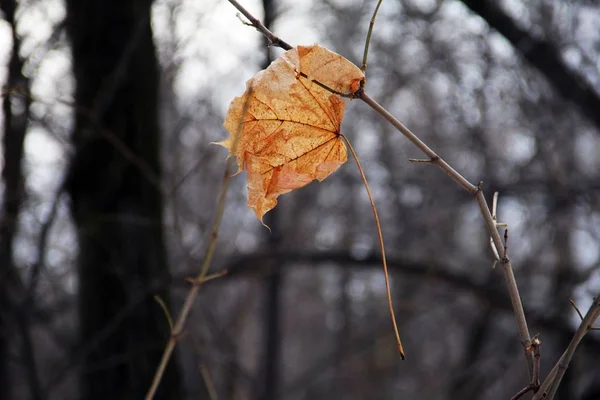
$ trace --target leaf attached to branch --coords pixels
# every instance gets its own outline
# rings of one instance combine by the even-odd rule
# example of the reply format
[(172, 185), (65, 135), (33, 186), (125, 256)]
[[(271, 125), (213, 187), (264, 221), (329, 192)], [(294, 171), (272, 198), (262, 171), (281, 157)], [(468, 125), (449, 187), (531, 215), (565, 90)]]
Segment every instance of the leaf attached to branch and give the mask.
[[(299, 46), (286, 52), (266, 69), (260, 72), (247, 82), (247, 89), (243, 96), (235, 98), (231, 104), (224, 125), (232, 136), (218, 144), (230, 149), (230, 155), (237, 156), (238, 172), (247, 169), (248, 179), (248, 206), (253, 208), (261, 223), (264, 214), (276, 206), (278, 196), (304, 186), (315, 179), (322, 181), (347, 161), (347, 150), (340, 135), (340, 128), (344, 112), (344, 100), (332, 91), (352, 95), (361, 87), (365, 78), (361, 70), (345, 58), (318, 45), (310, 46)], [(236, 149), (232, 149), (237, 131), (241, 135), (237, 142)], [(241, 114), (247, 101), (247, 112), (243, 119)], [(243, 121), (242, 128), (238, 129), (239, 121)]]

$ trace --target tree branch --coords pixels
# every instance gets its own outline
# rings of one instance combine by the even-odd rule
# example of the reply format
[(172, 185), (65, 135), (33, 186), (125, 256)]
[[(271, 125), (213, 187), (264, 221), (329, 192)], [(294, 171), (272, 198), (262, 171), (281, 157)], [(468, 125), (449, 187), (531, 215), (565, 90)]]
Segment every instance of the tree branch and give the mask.
[(551, 43), (535, 37), (525, 30), (519, 27), (503, 10), (496, 1), (474, 0), (461, 0), (467, 7), (486, 21), (490, 27), (496, 30), (507, 39), (524, 58), (535, 68), (544, 75), (556, 90), (566, 99), (570, 101), (588, 118), (598, 127), (600, 127), (600, 97), (589, 82), (569, 68), (560, 56), (560, 50)]
[[(454, 169), (405, 126), (383, 107), (374, 100), (361, 88), (352, 96), (362, 100), (391, 124), (429, 158), (431, 164), (435, 164), (446, 173), (460, 186), (469, 193), (475, 196), (489, 233), (501, 257), (500, 262), (502, 263), (506, 283), (517, 322), (524, 352), (528, 366), (529, 377), (532, 378), (534, 361), (530, 348), (531, 340), (518, 289), (510, 260), (503, 250), (503, 243), (482, 191), (481, 184), (476, 187)], [(272, 43), (277, 43), (286, 50), (291, 49), (290, 45), (282, 41), (234, 0), (228, 1), (251, 21), (251, 25), (267, 36)]]
[(593, 324), (600, 316), (600, 294), (595, 297), (593, 302), (574, 335), (567, 349), (548, 375), (533, 400), (545, 399), (552, 400), (554, 397), (562, 379), (574, 354), (576, 349), (583, 338), (591, 329)]

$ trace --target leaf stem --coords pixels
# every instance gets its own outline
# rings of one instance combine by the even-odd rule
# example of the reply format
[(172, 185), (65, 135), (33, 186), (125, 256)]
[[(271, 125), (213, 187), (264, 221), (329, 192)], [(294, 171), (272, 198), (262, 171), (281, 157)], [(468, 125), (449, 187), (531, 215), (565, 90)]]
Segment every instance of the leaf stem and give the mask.
[(380, 244), (386, 289), (387, 295), (388, 305), (391, 317), (395, 335), (399, 352), (403, 360), (405, 359), (405, 355), (398, 329), (396, 321), (392, 298), (385, 250), (381, 226), (379, 218), (372, 194), (365, 174), (358, 157), (354, 149), (349, 140), (344, 134), (339, 135), (344, 139), (347, 144), (356, 163), (368, 195), (376, 224), (378, 236)]

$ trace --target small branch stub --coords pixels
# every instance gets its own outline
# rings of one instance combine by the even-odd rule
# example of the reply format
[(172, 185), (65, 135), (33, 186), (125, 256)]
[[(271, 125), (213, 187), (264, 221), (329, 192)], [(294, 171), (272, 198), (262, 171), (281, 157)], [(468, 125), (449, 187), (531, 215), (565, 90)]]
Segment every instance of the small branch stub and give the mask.
[(409, 162), (414, 163), (419, 163), (432, 164), (436, 162), (437, 160), (436, 158), (422, 159), (408, 158)]
[(227, 274), (229, 270), (224, 270), (217, 273), (200, 278), (195, 278), (189, 277), (185, 280), (195, 286), (199, 286), (207, 282), (221, 277)]

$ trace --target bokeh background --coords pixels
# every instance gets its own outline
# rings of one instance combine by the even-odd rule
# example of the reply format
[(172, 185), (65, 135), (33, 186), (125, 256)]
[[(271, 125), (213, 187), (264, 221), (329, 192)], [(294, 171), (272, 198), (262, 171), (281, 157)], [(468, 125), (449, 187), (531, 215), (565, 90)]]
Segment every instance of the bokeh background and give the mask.
[[(225, 0), (0, 0), (0, 79), (2, 83), (2, 173), (0, 221), (0, 399), (140, 399), (145, 395), (169, 335), (168, 319), (153, 296), (159, 295), (177, 316), (190, 285), (184, 279), (199, 272), (210, 238), (225, 166), (226, 150), (208, 143), (227, 137), (222, 124), (230, 100), (244, 91), (244, 82), (282, 53), (236, 17), (237, 10)], [(351, 139), (364, 165), (382, 221), (399, 327), (408, 358), (400, 362), (389, 317), (376, 231), (368, 199), (356, 167), (350, 162), (325, 181), (281, 197), (277, 209), (267, 214), (268, 232), (246, 206), (245, 174), (232, 178), (211, 272), (229, 270), (228, 274), (202, 287), (156, 399), (508, 399), (530, 382), (501, 268), (492, 269), (493, 255), (476, 202), (437, 168), (407, 161), (421, 154), (361, 101), (348, 101), (342, 130)], [(487, 198), (500, 191), (498, 217), (509, 226), (509, 249), (531, 333), (540, 337), (542, 379), (563, 352), (580, 321), (568, 300), (574, 299), (584, 313), (600, 289), (600, 9), (593, 0), (384, 0), (373, 31), (366, 90), (474, 184), (482, 181)], [(241, 3), (282, 38), (293, 45), (320, 43), (359, 64), (375, 0), (246, 0)], [(558, 392), (559, 399), (600, 399), (600, 336), (594, 331), (583, 340)]]

